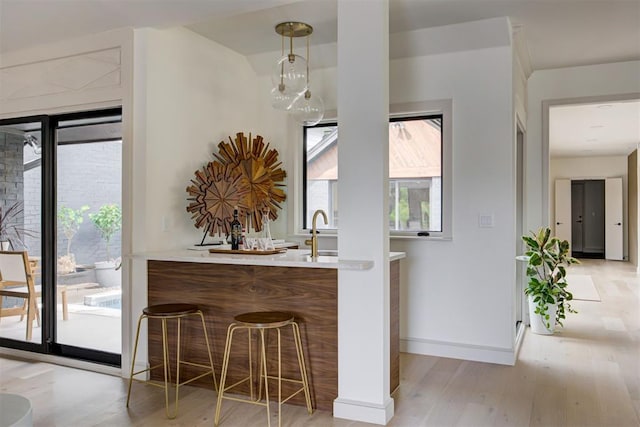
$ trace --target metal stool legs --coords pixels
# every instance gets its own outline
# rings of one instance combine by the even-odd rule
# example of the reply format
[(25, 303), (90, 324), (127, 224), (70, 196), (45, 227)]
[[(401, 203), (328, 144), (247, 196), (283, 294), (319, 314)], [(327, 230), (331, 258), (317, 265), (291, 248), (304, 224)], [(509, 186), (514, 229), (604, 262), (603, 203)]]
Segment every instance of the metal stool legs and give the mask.
[[(232, 323), (228, 328), (217, 402), (214, 421), (214, 427), (219, 425), (221, 412), (222, 400), (225, 399), (265, 406), (267, 413), (268, 426), (270, 427), (270, 415), (269, 379), (277, 380), (278, 386), (278, 426), (281, 426), (281, 417), (282, 405), (299, 393), (304, 392), (307, 410), (310, 415), (313, 411), (310, 395), (305, 362), (299, 328), (297, 322), (290, 322), (294, 339), (299, 370), (301, 379), (282, 378), (281, 349), (281, 327), (257, 327), (244, 324)], [(233, 338), (234, 333), (241, 329), (246, 329), (249, 337), (249, 375), (229, 386), (226, 385), (226, 381)], [(269, 375), (267, 369), (265, 329), (276, 329), (277, 334), (278, 360), (277, 376)], [(253, 329), (258, 329), (260, 342), (259, 357), (259, 390), (257, 399), (254, 399), (252, 366), (251, 333)], [(249, 400), (225, 395), (223, 393), (247, 381), (249, 382), (250, 394)], [(302, 386), (286, 398), (282, 399), (282, 381), (298, 383)], [(264, 381), (265, 401), (262, 401), (262, 387)]]
[[(132, 386), (133, 380), (164, 388), (165, 394), (165, 411), (168, 418), (173, 419), (177, 416), (178, 410), (179, 387), (186, 384), (208, 375), (212, 376), (215, 389), (218, 390), (217, 380), (216, 380), (212, 356), (203, 313), (199, 310), (193, 313), (176, 315), (166, 315), (156, 316), (143, 314), (139, 317), (129, 380), (126, 406), (129, 407)], [(144, 369), (134, 372), (140, 332), (141, 323), (144, 318), (150, 319), (157, 318), (161, 319), (162, 325), (163, 363)], [(180, 359), (181, 329), (181, 319), (190, 315), (195, 315), (199, 316), (201, 321), (209, 358), (209, 365), (200, 364), (186, 361)], [(173, 410), (170, 410), (169, 397), (169, 386), (172, 382), (171, 375), (167, 329), (167, 319), (177, 319), (176, 364), (175, 399), (173, 406)], [(148, 372), (159, 367), (163, 367), (164, 377), (164, 384), (158, 384), (134, 378), (135, 376), (145, 372)], [(180, 382), (180, 370), (181, 364), (205, 368), (205, 372), (186, 381)]]

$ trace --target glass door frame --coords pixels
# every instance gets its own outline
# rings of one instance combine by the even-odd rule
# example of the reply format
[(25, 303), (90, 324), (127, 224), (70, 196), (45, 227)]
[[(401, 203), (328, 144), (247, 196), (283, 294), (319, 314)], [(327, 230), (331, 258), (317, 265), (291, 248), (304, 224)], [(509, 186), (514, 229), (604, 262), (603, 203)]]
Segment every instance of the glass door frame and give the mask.
[(56, 317), (57, 297), (56, 287), (57, 283), (57, 149), (56, 131), (60, 122), (122, 114), (122, 107), (51, 115), (41, 115), (4, 119), (0, 119), (0, 126), (28, 123), (41, 122), (41, 144), (42, 148), (41, 175), (41, 287), (42, 294), (41, 331), (41, 344), (16, 340), (0, 337), (0, 346), (4, 347), (89, 361), (117, 367), (121, 367), (121, 355), (92, 349), (57, 343), (57, 321)]
[[(40, 123), (41, 157), (41, 171), (40, 182), (42, 190), (41, 194), (40, 233), (41, 254), (45, 254), (48, 247), (55, 244), (55, 240), (51, 237), (55, 235), (55, 215), (51, 216), (54, 221), (48, 220), (51, 215), (47, 215), (51, 206), (52, 196), (45, 188), (48, 184), (45, 179), (46, 171), (52, 162), (52, 133), (47, 130), (51, 128), (50, 117), (46, 115), (37, 115), (16, 118), (0, 119), (0, 127), (21, 124)], [(0, 346), (39, 353), (51, 353), (52, 342), (47, 338), (55, 335), (55, 323), (49, 319), (55, 319), (55, 312), (51, 313), (50, 307), (56, 306), (44, 302), (53, 299), (55, 304), (56, 293), (49, 284), (54, 282), (50, 282), (52, 264), (49, 257), (42, 256), (40, 264), (41, 278), (41, 299), (42, 303), (40, 336), (40, 343), (31, 342), (0, 337)], [(55, 281), (55, 271), (53, 271), (54, 279)]]

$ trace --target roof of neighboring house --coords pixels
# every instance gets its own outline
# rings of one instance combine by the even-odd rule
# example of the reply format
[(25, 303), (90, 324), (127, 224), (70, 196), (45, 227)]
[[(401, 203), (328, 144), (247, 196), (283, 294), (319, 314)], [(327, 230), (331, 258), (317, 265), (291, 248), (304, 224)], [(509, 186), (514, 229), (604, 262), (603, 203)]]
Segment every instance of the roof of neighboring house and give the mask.
[[(441, 136), (440, 123), (435, 124), (433, 120), (410, 120), (412, 121), (391, 122), (389, 129), (389, 178), (416, 178), (441, 176)], [(312, 148), (308, 154), (307, 179), (312, 180), (337, 180), (337, 158), (338, 154), (337, 139), (337, 130), (326, 134), (321, 142)]]

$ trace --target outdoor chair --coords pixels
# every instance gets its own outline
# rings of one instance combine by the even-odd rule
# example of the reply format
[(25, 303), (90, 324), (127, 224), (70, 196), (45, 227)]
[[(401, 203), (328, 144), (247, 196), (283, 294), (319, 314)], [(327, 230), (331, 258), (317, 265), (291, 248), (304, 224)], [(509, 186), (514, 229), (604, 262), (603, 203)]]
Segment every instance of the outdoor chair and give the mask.
[[(40, 290), (36, 288), (30, 262), (26, 251), (18, 252), (3, 252), (0, 252), (0, 317), (20, 315), (27, 315), (26, 340), (30, 341), (32, 337), (33, 320), (37, 319), (40, 325), (39, 313), (37, 305), (37, 298), (40, 294)], [(8, 308), (2, 308), (2, 297), (14, 297), (24, 299), (25, 304), (19, 306)]]
[[(38, 326), (40, 326), (40, 315), (37, 303), (37, 298), (41, 296), (41, 286), (35, 284), (35, 279), (38, 261), (30, 260), (27, 251), (5, 252), (0, 251), (0, 318), (10, 316), (20, 315), (21, 322), (26, 314), (27, 319), (26, 340), (30, 342), (32, 335), (33, 319), (37, 321)], [(63, 320), (68, 320), (67, 293), (67, 286), (63, 285), (57, 285), (56, 288), (61, 300), (63, 313)], [(23, 299), (24, 303), (20, 306), (8, 308), (2, 308), (2, 297), (14, 297)]]

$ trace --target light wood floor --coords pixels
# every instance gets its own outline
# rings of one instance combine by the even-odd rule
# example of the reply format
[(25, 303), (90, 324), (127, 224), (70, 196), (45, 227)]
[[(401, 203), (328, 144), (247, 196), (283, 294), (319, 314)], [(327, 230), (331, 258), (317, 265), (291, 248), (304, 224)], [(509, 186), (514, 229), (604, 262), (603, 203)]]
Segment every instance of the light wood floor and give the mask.
[[(628, 263), (589, 260), (571, 270), (574, 274), (591, 274), (602, 301), (576, 301), (574, 305), (580, 314), (569, 316), (563, 328), (553, 336), (538, 336), (527, 332), (516, 366), (512, 367), (433, 357), (402, 354), (401, 386), (395, 395), (396, 415), (389, 425), (399, 427), (434, 426), (640, 426), (640, 279)], [(130, 410), (125, 409), (126, 381), (118, 378), (54, 365), (0, 358), (0, 391), (18, 393), (31, 399), (34, 409), (34, 420), (36, 426), (212, 426), (215, 397), (214, 391), (185, 387), (181, 393), (179, 417), (173, 421), (165, 419), (162, 390), (142, 385), (135, 387)], [(317, 411), (308, 417), (303, 407), (286, 406), (282, 426), (365, 426), (369, 424), (333, 419), (328, 412)], [(264, 409), (240, 403), (224, 402), (222, 426), (266, 426)]]

